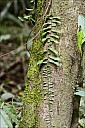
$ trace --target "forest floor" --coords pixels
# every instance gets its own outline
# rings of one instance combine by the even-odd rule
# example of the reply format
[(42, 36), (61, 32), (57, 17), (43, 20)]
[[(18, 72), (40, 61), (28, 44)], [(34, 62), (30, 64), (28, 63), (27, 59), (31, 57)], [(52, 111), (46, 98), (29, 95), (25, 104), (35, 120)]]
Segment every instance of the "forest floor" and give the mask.
[[(26, 50), (25, 46), (24, 49), (20, 51), (19, 50), (20, 45), (22, 45), (20, 40), (14, 39), (12, 40), (8, 40), (0, 42), (0, 99), (7, 103), (9, 102), (13, 105), (14, 105), (17, 110), (20, 111), (20, 109), (22, 105), (22, 98), (24, 93), (25, 81), (26, 74), (28, 69), (28, 65), (29, 59), (28, 59), (26, 54)], [(25, 41), (22, 42), (25, 43)], [(9, 52), (12, 51), (11, 53)]]

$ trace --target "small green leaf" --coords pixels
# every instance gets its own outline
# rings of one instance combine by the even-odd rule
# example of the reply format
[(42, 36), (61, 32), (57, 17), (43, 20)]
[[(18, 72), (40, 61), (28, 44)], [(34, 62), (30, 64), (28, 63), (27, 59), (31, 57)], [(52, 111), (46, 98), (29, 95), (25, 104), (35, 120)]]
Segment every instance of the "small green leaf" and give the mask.
[(52, 27), (56, 27), (56, 23), (52, 23)]
[(5, 101), (9, 99), (15, 98), (14, 97), (14, 95), (12, 93), (6, 92), (5, 93), (1, 95), (1, 99)]
[(33, 9), (26, 8), (27, 11), (32, 11)]
[(43, 27), (47, 25), (51, 25), (51, 22), (47, 22), (43, 24)]
[(52, 97), (54, 97), (54, 93), (53, 95), (54, 91), (52, 94), (50, 91), (51, 95), (50, 97), (54, 98)]
[(49, 48), (52, 44), (52, 42), (49, 42), (48, 46)]
[(54, 61), (59, 61), (60, 62), (62, 60), (58, 57), (50, 56), (49, 55), (50, 59), (56, 60)]
[(47, 31), (47, 30), (51, 29), (51, 26), (47, 26), (49, 27), (43, 28), (43, 31)]
[(85, 41), (85, 36), (82, 40), (82, 45)]
[(47, 83), (42, 86), (44, 87), (48, 87)]
[(3, 109), (7, 114), (12, 121), (12, 122), (16, 122), (14, 123), (18, 124), (18, 121), (16, 113), (13, 113), (14, 110), (11, 110), (15, 108), (10, 107), (9, 109), (9, 106), (3, 106)]
[(54, 19), (52, 18), (54, 17), (49, 17), (50, 20)]
[(6, 34), (4, 35), (0, 35), (0, 42), (7, 40), (8, 40), (12, 37), (11, 36), (10, 34)]
[(53, 64), (54, 64), (59, 67), (61, 65), (59, 63), (54, 61), (50, 59), (48, 61)]
[(50, 40), (50, 36), (46, 36), (46, 38), (44, 38), (43, 37), (42, 42), (46, 42), (49, 38)]
[(42, 42), (46, 42), (47, 38), (44, 38), (43, 37)]
[(82, 56), (82, 45), (85, 41), (84, 37), (85, 39), (85, 18), (81, 15), (79, 15), (78, 18), (78, 29), (77, 33), (78, 47), (79, 49)]
[(85, 90), (76, 90), (78, 91), (74, 93), (75, 95), (84, 96), (85, 96)]
[(13, 128), (13, 127), (10, 120), (8, 116), (5, 112), (5, 111), (2, 110), (4, 109), (0, 109), (0, 127), (3, 128)]
[(37, 62), (37, 65), (41, 65), (42, 64), (44, 60), (41, 60)]
[(37, 65), (41, 65), (43, 63), (47, 63), (48, 58), (47, 60), (47, 58), (44, 59), (37, 62)]
[(55, 35), (56, 34), (51, 34), (51, 38), (52, 37), (59, 39), (59, 36)]
[(59, 30), (52, 30), (52, 32), (56, 33), (61, 34), (61, 31)]
[(56, 55), (60, 54), (55, 50), (51, 48), (47, 48), (54, 53)]
[(78, 47), (82, 55), (82, 46), (83, 42), (82, 42), (84, 38), (84, 30), (83, 32), (81, 27), (81, 30), (78, 32), (77, 33)]
[(42, 36), (44, 36), (48, 33), (46, 32), (44, 32), (43, 31)]
[(44, 81), (43, 84), (46, 84), (48, 82)]
[(56, 39), (52, 38), (51, 37), (51, 42), (54, 42), (55, 44), (59, 44), (59, 43)]
[(84, 15), (79, 15), (78, 18), (78, 27), (81, 26), (81, 27), (85, 34), (85, 17), (82, 16)]
[(18, 17), (18, 18), (20, 21), (24, 21), (24, 18), (19, 16)]
[(32, 17), (32, 15), (27, 15), (29, 16), (24, 16), (24, 19), (28, 19)]
[(58, 19), (58, 20), (62, 19), (58, 16), (54, 17), (52, 18), (54, 19)]
[[(54, 83), (49, 81), (49, 85), (53, 85), (52, 86), (53, 87)], [(50, 86), (48, 86), (50, 87), (52, 87)]]
[(61, 24), (61, 22), (57, 20), (54, 19), (52, 22), (56, 23)]
[(52, 96), (52, 94), (55, 95), (52, 93), (56, 92), (54, 90), (50, 90), (49, 92)]
[(48, 87), (43, 87), (44, 93), (45, 96), (47, 94), (46, 90), (47, 92)]
[(58, 16), (54, 16), (56, 17), (49, 17), (49, 19), (52, 19), (50, 20), (55, 19), (59, 20), (62, 19)]
[(55, 99), (50, 99), (48, 100), (53, 102), (54, 100)]
[(53, 88), (49, 88), (49, 92), (54, 92)]
[(48, 19), (49, 17), (49, 19), (53, 17), (52, 16), (51, 14), (47, 14), (46, 18)]
[(53, 104), (53, 101), (48, 102), (51, 104)]
[(81, 128), (85, 128), (85, 118), (81, 118), (80, 120), (79, 118), (79, 123), (81, 127)]
[(53, 84), (49, 84), (49, 88), (52, 88), (53, 90)]

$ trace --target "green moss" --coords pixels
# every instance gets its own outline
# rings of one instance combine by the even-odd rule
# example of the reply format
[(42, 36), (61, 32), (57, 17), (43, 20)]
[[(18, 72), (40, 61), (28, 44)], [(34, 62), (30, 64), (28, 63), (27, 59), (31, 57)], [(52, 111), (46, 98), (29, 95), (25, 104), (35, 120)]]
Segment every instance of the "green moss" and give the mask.
[(37, 14), (42, 16), (43, 12), (43, 4), (45, 0), (38, 0), (37, 3)]
[(41, 100), (41, 94), (40, 81), (40, 77), (39, 66), (38, 68), (37, 63), (42, 57), (42, 52), (43, 46), (41, 41), (37, 41), (35, 42), (34, 42), (32, 47), (31, 50), (31, 55), (30, 59), (29, 68), (27, 75), (26, 82), (26, 87), (24, 93), (24, 102), (23, 100), (24, 105), (22, 119), (22, 123), (21, 121), (22, 126), (20, 126), (20, 128), (24, 128), (24, 126), (27, 126), (27, 128), (36, 128), (36, 124), (38, 119), (37, 114), (37, 107), (38, 107)]
[[(23, 107), (24, 105), (22, 112), (22, 118), (19, 128), (37, 128), (38, 114), (38, 109), (37, 109), (40, 103), (42, 98), (41, 93), (41, 89), (40, 85), (41, 81), (40, 76), (40, 70), (38, 65), (37, 64), (38, 61), (42, 59), (43, 55), (43, 44), (41, 40), (42, 39), (38, 40), (40, 38), (40, 34), (35, 40), (36, 41), (32, 44), (31, 51), (31, 55), (29, 64), (28, 68), (29, 66), (28, 72), (26, 78), (26, 85), (24, 93)], [(41, 17), (43, 13), (43, 11), (42, 4), (44, 0), (38, 0), (37, 9), (37, 17), (38, 17), (36, 21), (37, 21), (37, 27), (39, 27), (35, 29), (35, 33), (37, 33), (39, 31), (38, 28), (41, 29), (42, 23), (42, 21), (38, 22)]]

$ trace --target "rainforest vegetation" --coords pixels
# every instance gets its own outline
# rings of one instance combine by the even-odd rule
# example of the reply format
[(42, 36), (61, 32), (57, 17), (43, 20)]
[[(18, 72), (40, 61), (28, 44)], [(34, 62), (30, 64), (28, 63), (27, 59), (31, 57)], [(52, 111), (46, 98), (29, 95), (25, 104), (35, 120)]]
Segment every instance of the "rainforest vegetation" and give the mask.
[(84, 0), (80, 0), (76, 1), (72, 0), (26, 0), (0, 0), (0, 127), (3, 128), (85, 128), (85, 4)]

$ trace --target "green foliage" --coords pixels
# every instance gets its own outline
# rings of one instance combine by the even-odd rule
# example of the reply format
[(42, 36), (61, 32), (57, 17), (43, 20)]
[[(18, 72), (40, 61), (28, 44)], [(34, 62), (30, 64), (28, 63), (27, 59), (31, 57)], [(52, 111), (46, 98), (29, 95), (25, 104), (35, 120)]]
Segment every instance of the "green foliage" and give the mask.
[(78, 28), (80, 25), (85, 34), (85, 18), (81, 15), (79, 15), (78, 18)]
[(77, 33), (78, 47), (79, 49), (82, 56), (82, 45), (85, 41), (85, 18), (83, 16), (79, 15), (78, 20), (78, 29)]
[(52, 59), (60, 62), (62, 60), (58, 57), (50, 56), (48, 56)]
[[(79, 110), (79, 124), (84, 128), (85, 126), (85, 116), (84, 118), (85, 114), (85, 89), (84, 92), (84, 96), (81, 97)], [(81, 94), (80, 93), (80, 95), (81, 95)]]
[(50, 68), (50, 65), (46, 64), (48, 65), (45, 65), (45, 67), (42, 71), (43, 83), (42, 82), (43, 86), (44, 93), (43, 91), (44, 95), (44, 102), (46, 100), (48, 106), (47, 113), (47, 117), (46, 115), (45, 120), (48, 128), (49, 127), (51, 128), (56, 127), (52, 125), (53, 115), (53, 111), (52, 107), (53, 109), (54, 95), (55, 92), (54, 87), (54, 80), (50, 78), (52, 78), (52, 73), (51, 75), (52, 72)]
[(60, 54), (54, 49), (50, 48), (48, 49), (55, 54), (57, 56)]
[[(4, 3), (0, 2), (1, 3), (3, 4), (1, 5), (5, 5), (4, 10), (2, 7), (1, 11), (2, 10), (0, 13), (0, 42), (8, 40), (17, 39), (15, 38), (20, 39), (21, 36), (25, 37), (26, 39), (30, 33), (30, 36), (33, 36), (33, 33), (29, 31), (31, 31), (30, 27), (28, 27), (28, 23), (26, 23), (26, 21), (27, 19), (29, 23), (32, 24), (35, 22), (34, 19), (33, 14), (34, 16), (35, 10), (35, 4), (34, 0), (33, 1), (31, 0), (28, 1), (24, 0), (14, 0), (10, 1), (8, 0), (4, 2), (2, 2)], [(27, 12), (27, 15), (23, 13)], [(21, 16), (21, 17), (17, 18), (17, 16)], [(22, 12), (20, 9), (22, 8)], [(22, 20), (20, 21), (19, 19), (19, 18)], [(21, 15), (20, 10), (22, 13)], [(21, 21), (25, 21), (23, 22), (21, 22)], [(11, 25), (10, 27), (8, 26)]]
[(41, 96), (40, 82), (40, 78), (39, 65), (38, 67), (37, 62), (42, 63), (38, 61), (40, 61), (41, 60), (42, 62), (42, 48), (43, 46), (41, 41), (39, 40), (34, 43), (33, 44), (31, 48), (31, 55), (29, 65), (29, 70), (27, 74), (26, 85), (25, 91), (24, 94), (25, 94), (24, 97), (24, 105), (26, 108), (26, 110), (23, 106), (23, 114), (22, 118), (23, 122), (21, 120), (20, 127), (20, 128), (24, 127), (24, 125), (26, 126), (27, 124), (27, 128), (29, 125), (29, 128), (36, 127), (37, 119), (38, 121), (37, 116), (38, 118), (37, 113), (37, 107), (38, 107), (42, 97)]
[(1, 35), (0, 38), (0, 42), (7, 40), (8, 40), (12, 37), (11, 36), (10, 34), (5, 34), (7, 35)]
[(80, 96), (81, 97), (79, 111), (79, 124), (84, 128), (85, 126), (85, 117), (84, 119), (85, 111), (85, 89), (83, 88), (81, 88), (77, 90), (74, 94)]
[[(48, 114), (45, 120), (48, 122), (49, 121), (51, 125), (52, 119), (51, 114), (50, 114), (53, 110), (51, 109), (53, 104), (54, 98), (54, 80), (52, 80), (52, 76), (50, 68), (50, 65), (55, 65), (57, 68), (60, 64), (60, 59), (59, 54), (55, 47), (56, 46), (58, 46), (59, 42), (60, 31), (53, 31), (51, 30), (56, 30), (57, 26), (60, 25), (60, 22), (59, 23), (55, 21), (54, 23), (54, 19), (55, 20), (59, 21), (59, 19), (57, 18), (53, 18), (53, 16), (48, 16), (50, 17), (47, 17), (46, 21), (43, 25), (42, 32), (41, 37), (42, 35), (41, 39), (33, 43), (31, 49), (31, 55), (29, 65), (29, 70), (27, 74), (26, 88), (24, 94), (24, 101), (23, 114), (22, 120), (20, 124), (20, 128), (24, 126), (24, 125), (30, 127), (28, 128), (36, 127), (38, 119), (37, 113), (38, 111), (38, 107), (40, 103), (43, 100), (45, 100), (45, 97), (42, 96), (41, 91), (40, 82), (41, 84), (40, 68), (38, 67), (41, 67), (43, 63), (45, 67), (45, 69), (43, 72), (43, 76), (41, 76), (46, 78), (46, 79), (43, 84), (44, 95), (46, 95), (46, 98), (48, 102), (48, 110), (47, 114)], [(44, 46), (47, 45), (47, 46), (44, 52), (43, 50), (43, 46)], [(52, 24), (56, 24), (56, 28), (54, 25)], [(49, 122), (47, 125), (47, 127), (49, 126)], [(54, 126), (50, 125), (51, 128)], [(53, 19), (53, 23), (52, 21)], [(53, 48), (52, 46), (53, 44)]]
[(80, 29), (77, 33), (78, 46), (79, 49), (82, 55), (82, 45), (84, 42), (84, 40), (83, 40), (85, 36), (84, 31), (82, 29), (81, 27)]
[(1, 105), (0, 110), (0, 121), (1, 119), (0, 124), (1, 128), (13, 128), (12, 122), (13, 123), (14, 123), (18, 125), (19, 125), (19, 120), (17, 119), (18, 117), (15, 110), (14, 106), (7, 103), (1, 102), (0, 103), (0, 107)]
[[(47, 53), (46, 51), (47, 55), (47, 59), (45, 56), (45, 59), (42, 60), (37, 63), (38, 64), (40, 65), (44, 63), (44, 64), (49, 63), (51, 63), (57, 66), (61, 65), (60, 64), (59, 54), (57, 50), (56, 50), (54, 46), (59, 44), (59, 38), (61, 37), (59, 37), (61, 33), (61, 31), (57, 29), (56, 29), (59, 24), (60, 26), (61, 22), (59, 20), (61, 19), (58, 17), (54, 17), (51, 15), (49, 15), (46, 20), (46, 21), (43, 25), (42, 38), (42, 42), (44, 45), (47, 44)], [(54, 48), (52, 48), (53, 45)], [(44, 53), (43, 54), (44, 56)], [(46, 57), (46, 54), (45, 55)]]
[(1, 121), (1, 127), (2, 127), (5, 128), (3, 127), (9, 128), (13, 128), (13, 127), (10, 121), (8, 115), (5, 113), (6, 112), (1, 109), (0, 110), (0, 115), (1, 113), (0, 117), (1, 115), (0, 120), (1, 118), (0, 123)]
[[(20, 26), (23, 26), (23, 23), (20, 21), (19, 20), (16, 16), (24, 16), (24, 19), (27, 20), (28, 18), (28, 16), (27, 17), (25, 13), (28, 11), (28, 13), (29, 17), (30, 15), (33, 20), (33, 16), (35, 12), (35, 4), (34, 0), (28, 0), (30, 1), (24, 0), (11, 0), (13, 1), (6, 0), (8, 1), (5, 0), (2, 4), (1, 0), (0, 2), (2, 5), (0, 9), (2, 10), (0, 14), (0, 21), (4, 21), (5, 18), (10, 20), (14, 20), (12, 21), (16, 23)], [(5, 5), (4, 9), (3, 10), (2, 6)]]
[(61, 66), (59, 64), (59, 62), (55, 62), (54, 60), (50, 59), (47, 61), (57, 66)]
[(85, 90), (78, 90), (73, 94), (81, 96), (85, 96)]
[(54, 79), (52, 79), (52, 75), (51, 66), (53, 65), (57, 67), (59, 67), (61, 63), (60, 54), (59, 56), (58, 48), (59, 42), (61, 31), (58, 29), (60, 24), (61, 24), (60, 19), (59, 17), (53, 17), (52, 15), (48, 15), (50, 16), (47, 16), (46, 21), (43, 25), (42, 32), (42, 43), (44, 47), (45, 45), (45, 50), (43, 52), (43, 59), (40, 60), (36, 63), (41, 67), (43, 64), (44, 68), (42, 70), (42, 77), (43, 81), (42, 83), (44, 92), (43, 92), (44, 97), (44, 101), (46, 100), (48, 107), (49, 108), (45, 111), (47, 111), (47, 115), (46, 115), (45, 119), (46, 123), (45, 121), (47, 127), (51, 128), (56, 127), (53, 124), (53, 110), (54, 98), (55, 93), (54, 86)]

